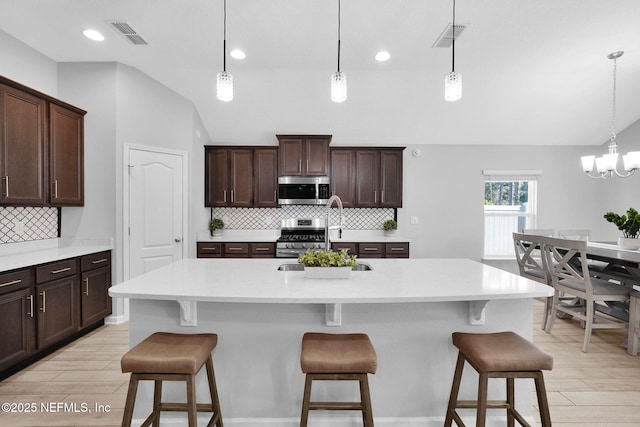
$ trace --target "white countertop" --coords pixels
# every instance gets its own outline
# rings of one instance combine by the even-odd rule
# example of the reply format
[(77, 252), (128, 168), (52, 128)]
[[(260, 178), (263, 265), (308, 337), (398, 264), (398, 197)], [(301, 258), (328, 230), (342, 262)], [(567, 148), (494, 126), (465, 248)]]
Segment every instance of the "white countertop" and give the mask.
[(0, 251), (0, 272), (23, 268), (56, 261), (90, 254), (104, 251), (112, 249), (113, 245), (110, 239), (89, 239), (69, 241), (64, 241), (60, 239), (49, 239), (42, 241), (3, 245), (2, 251)]
[(448, 301), (476, 301), (502, 299), (515, 299), (552, 296), (552, 288), (539, 283), (468, 259), (370, 259), (363, 261), (372, 267), (373, 271), (353, 271), (350, 279), (305, 279), (303, 271), (277, 271), (279, 264), (296, 262), (289, 259), (224, 259), (184, 259), (111, 287), (109, 292), (112, 297), (159, 300), (258, 303), (380, 303)]
[[(215, 237), (211, 236), (209, 231), (202, 231), (197, 233), (197, 242), (276, 242), (280, 235), (280, 230), (248, 230), (224, 229), (222, 236)], [(338, 231), (333, 229), (329, 233), (330, 241), (335, 242), (346, 242), (344, 243), (358, 242), (405, 243), (410, 241), (409, 239), (400, 235), (393, 237), (386, 237), (382, 230), (343, 230), (342, 238), (338, 238)]]

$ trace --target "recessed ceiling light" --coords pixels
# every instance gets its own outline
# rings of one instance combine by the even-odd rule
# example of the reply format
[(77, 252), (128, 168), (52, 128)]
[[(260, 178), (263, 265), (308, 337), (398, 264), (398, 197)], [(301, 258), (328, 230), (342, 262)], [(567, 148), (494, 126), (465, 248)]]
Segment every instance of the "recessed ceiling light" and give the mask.
[(380, 51), (375, 55), (375, 59), (380, 62), (382, 62), (386, 61), (390, 59), (390, 55), (388, 52), (384, 51)]
[(230, 56), (236, 59), (245, 59), (246, 55), (245, 54), (242, 50), (238, 49), (235, 49), (230, 52)]
[(84, 36), (92, 40), (97, 41), (104, 41), (104, 36), (99, 32), (95, 30), (89, 29), (83, 31)]

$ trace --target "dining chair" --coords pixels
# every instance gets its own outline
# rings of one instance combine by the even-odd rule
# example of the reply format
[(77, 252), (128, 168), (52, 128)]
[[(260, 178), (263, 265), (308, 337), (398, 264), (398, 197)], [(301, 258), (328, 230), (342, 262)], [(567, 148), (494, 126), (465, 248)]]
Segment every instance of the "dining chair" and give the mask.
[[(556, 316), (558, 312), (566, 313), (584, 322), (584, 338), (582, 351), (586, 353), (593, 329), (612, 329), (617, 328), (624, 329), (628, 328), (628, 323), (615, 320), (595, 310), (595, 301), (620, 301), (629, 302), (631, 289), (602, 279), (590, 277), (586, 252), (587, 241), (552, 238), (547, 238), (543, 244), (543, 254), (546, 265), (550, 266), (551, 283), (554, 288), (553, 300), (545, 331), (550, 334)], [(561, 294), (571, 295), (584, 301), (584, 305), (576, 307), (564, 304), (560, 300)]]
[(523, 229), (522, 233), (525, 234), (529, 234), (542, 236), (553, 237), (555, 236), (555, 229), (545, 229), (530, 228), (526, 229)]
[(589, 241), (591, 236), (591, 230), (587, 229), (559, 229), (557, 233), (558, 237), (563, 239), (578, 240), (582, 240)]
[[(551, 286), (551, 281), (550, 272), (546, 265), (546, 260), (542, 255), (541, 248), (543, 243), (547, 238), (541, 235), (518, 233), (512, 233), (514, 246), (514, 250), (519, 270), (520, 276)], [(541, 328), (545, 330), (552, 302), (552, 297), (544, 298), (545, 307)]]

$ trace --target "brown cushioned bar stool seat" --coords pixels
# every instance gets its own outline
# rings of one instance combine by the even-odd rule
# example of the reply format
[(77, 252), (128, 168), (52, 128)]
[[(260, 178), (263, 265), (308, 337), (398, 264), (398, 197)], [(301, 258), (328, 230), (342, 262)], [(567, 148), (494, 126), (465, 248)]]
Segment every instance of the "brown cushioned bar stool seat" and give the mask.
[[(553, 366), (553, 360), (551, 356), (541, 351), (531, 342), (512, 332), (504, 332), (484, 334), (464, 333), (452, 333), (453, 343), (459, 350), (457, 362), (444, 427), (450, 427), (454, 419), (458, 426), (465, 426), (455, 408), (477, 408), (476, 421), (476, 427), (485, 427), (486, 408), (495, 408), (506, 409), (508, 426), (514, 426), (514, 418), (523, 426), (530, 426), (514, 407), (514, 378), (532, 378), (535, 382), (542, 427), (551, 427), (551, 422), (542, 370), (551, 370)], [(479, 373), (478, 397), (476, 401), (469, 401), (457, 400), (465, 360)], [(507, 401), (487, 401), (488, 378), (505, 378), (507, 382)]]
[[(301, 363), (301, 368), (306, 377), (300, 426), (307, 427), (309, 410), (361, 410), (365, 427), (374, 427), (368, 381), (368, 374), (375, 374), (377, 367), (377, 356), (367, 334), (343, 334), (305, 333), (302, 340)], [(312, 380), (359, 380), (361, 402), (320, 402), (310, 401)]]
[[(121, 368), (123, 373), (131, 372), (129, 387), (122, 423), (122, 427), (129, 427), (131, 423), (138, 385), (138, 381), (149, 380), (154, 381), (154, 396), (153, 411), (142, 424), (143, 427), (151, 425), (155, 427), (159, 426), (161, 411), (179, 411), (188, 413), (188, 427), (197, 427), (197, 411), (214, 412), (207, 426), (223, 427), (211, 353), (217, 345), (217, 334), (181, 334), (158, 332), (151, 335), (127, 352), (121, 359)], [(186, 381), (187, 403), (176, 403), (162, 402), (162, 381)], [(205, 364), (210, 392), (211, 404), (196, 404), (195, 376)]]

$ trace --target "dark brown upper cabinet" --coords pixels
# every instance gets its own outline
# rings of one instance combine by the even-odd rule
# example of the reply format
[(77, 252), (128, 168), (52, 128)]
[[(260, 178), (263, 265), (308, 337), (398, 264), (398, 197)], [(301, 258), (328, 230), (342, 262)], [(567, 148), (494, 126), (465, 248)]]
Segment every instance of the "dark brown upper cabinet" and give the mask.
[(331, 168), (330, 185), (332, 195), (338, 195), (341, 199), (344, 207), (355, 207), (356, 203), (356, 199), (355, 195), (356, 191), (355, 181), (356, 175), (356, 150), (352, 149), (344, 149), (332, 148), (330, 156), (331, 160)]
[(0, 204), (5, 205), (30, 206), (82, 206), (84, 202), (84, 119), (85, 111), (70, 105), (3, 77), (0, 77), (0, 176), (2, 180), (2, 189), (0, 197)]
[(207, 146), (205, 150), (205, 207), (222, 207), (226, 206), (241, 207), (252, 207), (254, 190), (253, 169), (253, 150), (245, 148), (224, 148)]
[(380, 149), (355, 149), (355, 207), (388, 207), (397, 208), (402, 207), (403, 159), (403, 153), (404, 147), (397, 148), (393, 147)]
[(256, 148), (254, 152), (254, 164), (253, 168), (254, 180), (254, 206), (259, 208), (274, 207), (278, 207), (277, 190), (278, 162), (278, 148)]
[(330, 135), (276, 135), (279, 142), (279, 176), (329, 176), (329, 146), (332, 136)]

